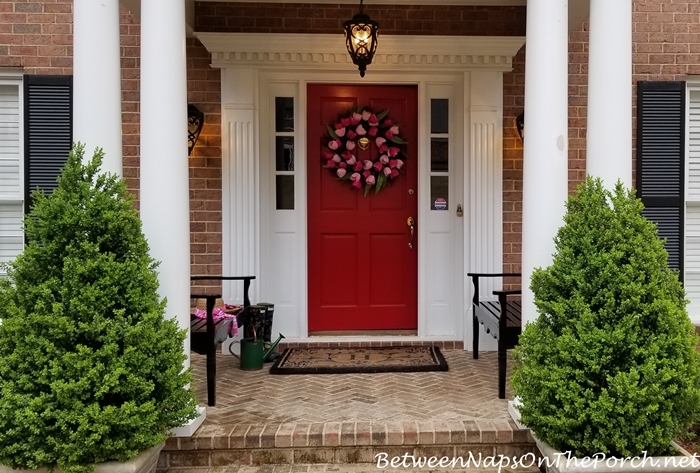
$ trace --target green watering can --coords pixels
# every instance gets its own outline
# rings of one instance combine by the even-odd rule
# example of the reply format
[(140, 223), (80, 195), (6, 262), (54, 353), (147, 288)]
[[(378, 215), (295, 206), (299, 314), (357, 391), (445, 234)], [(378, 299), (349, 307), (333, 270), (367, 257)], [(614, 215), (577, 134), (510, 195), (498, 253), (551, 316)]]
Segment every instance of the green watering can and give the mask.
[(240, 361), (240, 369), (245, 370), (258, 370), (263, 368), (264, 361), (274, 350), (280, 341), (285, 337), (281, 334), (275, 342), (266, 350), (264, 350), (264, 342), (257, 339), (257, 335), (254, 326), (252, 326), (253, 338), (243, 338), (240, 342), (240, 356), (234, 354)]

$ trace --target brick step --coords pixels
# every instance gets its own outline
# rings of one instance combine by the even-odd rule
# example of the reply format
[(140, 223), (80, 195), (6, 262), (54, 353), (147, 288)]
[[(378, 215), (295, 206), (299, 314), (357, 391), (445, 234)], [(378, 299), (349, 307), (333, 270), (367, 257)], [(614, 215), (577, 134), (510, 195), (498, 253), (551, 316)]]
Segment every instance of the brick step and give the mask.
[(159, 460), (158, 467), (160, 471), (175, 468), (213, 468), (227, 466), (265, 465), (330, 464), (340, 465), (357, 464), (374, 465), (377, 459), (408, 456), (417, 458), (446, 457), (480, 458), (505, 456), (509, 458), (538, 453), (530, 431), (518, 429), (512, 422), (504, 420), (484, 421), (475, 421), (374, 423), (362, 422), (303, 424), (302, 423), (224, 426), (208, 425), (201, 428), (193, 438), (173, 438), (168, 440)]
[[(194, 468), (172, 468), (166, 471), (170, 473), (289, 473), (336, 473), (340, 472), (347, 473), (372, 473), (380, 471), (394, 471), (404, 473), (416, 473), (435, 472), (435, 468), (409, 469), (379, 469), (374, 465), (342, 465), (325, 463), (327, 464), (311, 464), (248, 466), (211, 468), (204, 467)], [(526, 473), (533, 473), (541, 471), (537, 467), (515, 469), (506, 467), (499, 470), (498, 468), (439, 469), (439, 473)]]

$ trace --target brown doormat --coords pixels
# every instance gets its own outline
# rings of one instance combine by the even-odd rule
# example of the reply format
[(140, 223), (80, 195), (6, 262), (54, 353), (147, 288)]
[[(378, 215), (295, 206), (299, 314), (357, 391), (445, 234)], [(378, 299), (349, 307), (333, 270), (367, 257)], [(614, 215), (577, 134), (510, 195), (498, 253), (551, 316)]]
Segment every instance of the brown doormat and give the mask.
[(426, 346), (397, 346), (395, 347), (363, 347), (341, 348), (288, 348), (270, 369), (270, 374), (322, 374), (355, 373), (403, 372), (448, 371), (448, 366), (438, 347)]

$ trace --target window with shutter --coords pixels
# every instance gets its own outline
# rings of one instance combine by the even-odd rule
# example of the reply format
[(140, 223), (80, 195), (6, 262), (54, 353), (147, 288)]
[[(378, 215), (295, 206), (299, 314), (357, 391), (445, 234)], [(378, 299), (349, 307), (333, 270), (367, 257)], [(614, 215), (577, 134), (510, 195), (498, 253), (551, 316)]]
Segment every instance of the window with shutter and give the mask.
[(649, 219), (657, 223), (660, 237), (666, 239), (666, 246), (669, 256), (669, 267), (679, 270), (681, 279), (684, 275), (684, 227), (685, 131), (686, 100), (684, 82), (653, 82), (639, 81), (638, 86), (638, 128), (637, 191), (645, 206), (644, 214)]
[[(0, 70), (0, 263), (9, 262), (24, 250), (23, 219), (30, 206), (30, 192), (38, 187), (48, 193), (57, 187), (57, 176), (67, 159), (72, 140), (72, 76), (23, 76), (19, 73)], [(5, 273), (0, 268), (0, 275)]]

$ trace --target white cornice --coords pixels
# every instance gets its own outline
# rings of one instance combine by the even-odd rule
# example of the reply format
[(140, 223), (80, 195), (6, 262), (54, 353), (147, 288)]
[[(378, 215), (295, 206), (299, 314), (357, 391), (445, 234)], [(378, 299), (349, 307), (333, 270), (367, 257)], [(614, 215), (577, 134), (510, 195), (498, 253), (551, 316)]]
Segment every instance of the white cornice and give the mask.
[[(213, 67), (245, 66), (304, 69), (333, 69), (344, 70), (354, 68), (345, 47), (343, 35), (313, 34), (218, 33), (198, 33), (194, 33), (211, 54)], [(525, 37), (506, 37), (383, 35), (379, 37), (378, 51), (370, 67), (377, 70), (406, 71), (423, 69), (430, 66), (431, 70), (456, 71), (461, 70), (486, 69), (508, 71), (512, 69), (512, 59), (525, 42)]]

